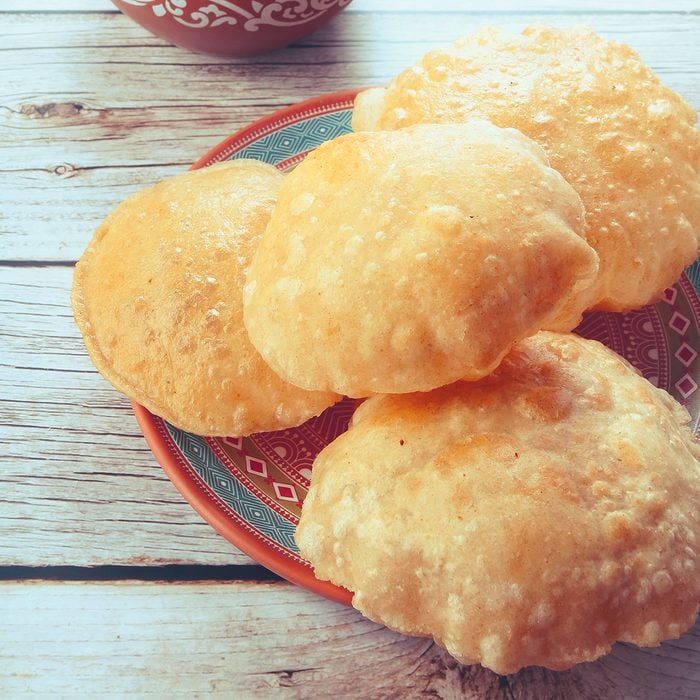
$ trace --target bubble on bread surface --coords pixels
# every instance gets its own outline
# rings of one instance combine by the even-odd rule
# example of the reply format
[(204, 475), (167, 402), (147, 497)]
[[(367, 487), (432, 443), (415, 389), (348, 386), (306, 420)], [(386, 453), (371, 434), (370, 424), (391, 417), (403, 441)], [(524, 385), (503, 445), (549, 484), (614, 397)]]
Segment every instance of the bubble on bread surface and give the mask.
[(560, 670), (605, 654), (617, 640), (651, 647), (685, 632), (694, 623), (700, 601), (699, 550), (700, 449), (689, 428), (688, 412), (665, 392), (654, 387), (614, 353), (598, 343), (571, 335), (542, 332), (517, 344), (493, 374), (477, 382), (460, 382), (423, 394), (372, 396), (359, 407), (348, 431), (323, 450), (314, 463), (311, 486), (295, 536), (301, 552), (313, 565), (317, 576), (354, 591), (353, 605), (372, 619), (404, 633), (432, 637), (462, 663), (480, 663), (500, 673), (511, 673), (532, 664)]
[(634, 309), (659, 299), (664, 289), (674, 283), (684, 270), (700, 253), (700, 140), (694, 109), (659, 80), (628, 45), (601, 38), (586, 28), (557, 29), (536, 24), (515, 35), (490, 27), (427, 54), (414, 67), (404, 70), (385, 88), (373, 88), (357, 96), (352, 125), (357, 130), (394, 129), (421, 122), (447, 122), (486, 117), (498, 125), (515, 127), (544, 147), (554, 166), (580, 194), (586, 209), (586, 237), (602, 259), (598, 283), (589, 289), (588, 307), (614, 311)]

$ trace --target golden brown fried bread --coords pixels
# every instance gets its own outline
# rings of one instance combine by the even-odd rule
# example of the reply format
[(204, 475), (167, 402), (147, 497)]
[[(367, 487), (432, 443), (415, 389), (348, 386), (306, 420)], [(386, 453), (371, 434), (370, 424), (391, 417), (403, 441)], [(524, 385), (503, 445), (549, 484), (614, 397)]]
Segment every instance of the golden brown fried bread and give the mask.
[(90, 355), (98, 370), (119, 390), (177, 426), (198, 434), (239, 435), (294, 426), (319, 413), (339, 397), (326, 393), (307, 392), (282, 381), (266, 365), (248, 341), (242, 318), (242, 288), (247, 267), (274, 205), (283, 176), (271, 166), (254, 161), (235, 161), (175, 176), (129, 198), (115, 209), (98, 229), (75, 270), (72, 300), (74, 313)]
[(327, 390), (358, 397), (378, 392), (396, 393), (430, 389), (464, 377), (475, 379), (491, 372), (514, 342), (537, 331), (559, 315), (564, 303), (572, 303), (568, 329), (576, 325), (582, 309), (575, 301), (597, 271), (597, 256), (578, 234), (582, 227), (582, 208), (578, 196), (557, 172), (548, 167), (541, 149), (520, 133), (481, 121), (467, 124), (421, 125), (393, 132), (350, 134), (326, 143), (310, 154), (284, 181), (276, 207), (251, 266), (245, 293), (245, 321), (252, 343), (280, 376), (307, 389)]
[(700, 135), (695, 127), (696, 113), (681, 97), (661, 83), (629, 46), (600, 38), (590, 30), (579, 28), (564, 30), (534, 25), (518, 36), (488, 28), (424, 56), (416, 66), (401, 73), (386, 89), (373, 89), (358, 96), (353, 118), (354, 130), (394, 129), (421, 122), (449, 122), (481, 117), (503, 127), (515, 127), (544, 147), (553, 167), (561, 172), (580, 194), (586, 210), (586, 238), (601, 257), (601, 272), (597, 285), (590, 288), (589, 306), (616, 311), (631, 309), (658, 299), (665, 287), (671, 285), (700, 252)]
[(492, 375), (478, 382), (459, 382), (429, 393), (371, 397), (358, 408), (349, 431), (322, 450), (313, 466), (312, 483), (295, 536), (303, 556), (313, 564), (317, 576), (355, 591), (353, 605), (367, 616), (404, 633), (431, 636), (462, 663), (480, 663), (500, 673), (511, 673), (529, 664), (561, 669), (605, 654), (617, 639), (649, 647), (679, 636), (694, 623), (700, 600), (699, 551), (700, 543), (700, 450), (688, 429), (689, 414), (666, 393), (644, 380), (622, 359), (597, 342), (544, 331), (519, 343)]

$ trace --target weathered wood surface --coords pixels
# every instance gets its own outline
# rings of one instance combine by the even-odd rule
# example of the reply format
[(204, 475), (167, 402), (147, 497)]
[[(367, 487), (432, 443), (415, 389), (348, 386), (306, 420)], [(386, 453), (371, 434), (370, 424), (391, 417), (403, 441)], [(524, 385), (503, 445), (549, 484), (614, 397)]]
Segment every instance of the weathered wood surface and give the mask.
[(127, 399), (116, 393), (96, 372), (87, 357), (68, 305), (73, 267), (0, 267), (0, 317), (2, 321), (2, 347), (0, 363), (0, 556), (0, 565), (60, 566), (67, 563), (75, 566), (185, 563), (250, 564), (250, 560), (213, 531), (180, 496), (155, 461), (137, 425)]
[[(383, 82), (430, 47), (491, 22), (517, 30), (535, 20), (562, 25), (583, 24), (632, 44), (667, 83), (700, 107), (700, 17), (697, 2), (546, 2), (529, 4), (503, 0), (480, 4), (446, 1), (357, 0), (330, 25), (293, 47), (259, 58), (228, 60), (187, 53), (153, 37), (114, 10), (108, 0), (6, 0), (0, 4), (0, 567), (79, 566), (125, 565), (144, 571), (160, 564), (249, 565), (252, 561), (216, 534), (184, 501), (157, 466), (125, 401), (100, 378), (87, 359), (68, 306), (73, 265), (101, 218), (130, 192), (183, 169), (227, 135), (276, 109), (323, 92)], [(353, 612), (284, 583), (251, 581), (226, 584), (1, 582), (0, 587), (0, 696), (115, 697), (270, 697), (627, 698), (700, 698), (700, 628), (653, 651), (618, 645), (608, 657), (561, 674), (534, 668), (504, 679), (478, 667), (461, 667), (426, 640), (407, 639), (376, 626)]]
[[(101, 380), (86, 358), (68, 307), (71, 267), (102, 217), (129, 192), (183, 169), (226, 135), (277, 108), (322, 92), (384, 81), (434, 43), (447, 41), (458, 33), (463, 14), (430, 11), (431, 3), (411, 3), (419, 9), (401, 12), (401, 4), (384, 0), (375, 4), (390, 11), (367, 12), (368, 3), (357, 0), (335, 22), (296, 47), (253, 59), (227, 60), (187, 53), (154, 38), (102, 1), (105, 12), (78, 12), (79, 4), (51, 3), (52, 14), (3, 12), (0, 24), (0, 98), (0, 277), (3, 331), (0, 382), (0, 444), (2, 451), (0, 506), (0, 564), (60, 564), (67, 555), (75, 557), (75, 564), (189, 562), (217, 564), (250, 562), (200, 521), (164, 478), (142, 439), (126, 402)], [(539, 13), (536, 18), (563, 24), (588, 23), (603, 33), (623, 38), (637, 48), (645, 59), (693, 104), (700, 105), (700, 16), (665, 10), (651, 20), (646, 12), (575, 13), (582, 3), (566, 3), (555, 14)], [(516, 15), (466, 12), (463, 27), (492, 22), (518, 27), (532, 20), (532, 13)], [(26, 9), (42, 9), (42, 3), (27, 2)]]
[(0, 211), (0, 260), (32, 260), (70, 261), (78, 258), (95, 226), (114, 205), (135, 190), (180, 171), (229, 134), (276, 109), (322, 93), (384, 82), (429, 49), (484, 24), (494, 23), (517, 30), (535, 20), (561, 25), (588, 24), (605, 35), (617, 37), (632, 44), (665, 81), (695, 105), (700, 105), (700, 15), (666, 11), (650, 18), (649, 13), (529, 13), (371, 12), (350, 10), (368, 5), (356, 2), (329, 25), (296, 46), (254, 59), (222, 59), (188, 53), (159, 41), (118, 13), (54, 13), (47, 15), (5, 13), (0, 24), (2, 102), (0, 106)]
[(638, 700), (667, 700), (700, 697), (700, 627), (679, 641), (669, 642), (656, 649), (642, 649), (620, 644), (605, 658), (560, 674), (535, 667), (504, 678), (478, 666), (462, 667), (429, 640), (403, 637), (367, 620), (354, 611), (284, 583), (169, 584), (128, 582), (106, 584), (21, 582), (0, 583), (0, 615), (4, 644), (0, 645), (0, 690), (11, 699), (30, 692), (47, 697), (210, 697), (409, 698), (427, 697), (505, 700), (540, 700), (554, 697), (569, 700), (611, 700), (623, 697)]

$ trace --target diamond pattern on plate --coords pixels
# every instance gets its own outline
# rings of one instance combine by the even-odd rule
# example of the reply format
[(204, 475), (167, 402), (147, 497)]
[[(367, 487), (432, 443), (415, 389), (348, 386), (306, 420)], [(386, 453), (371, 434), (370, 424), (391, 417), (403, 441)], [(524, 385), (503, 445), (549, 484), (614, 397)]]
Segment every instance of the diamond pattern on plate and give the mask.
[(692, 362), (694, 361), (698, 354), (699, 353), (686, 342), (683, 342), (682, 344), (674, 354), (674, 355), (685, 367), (689, 367)]
[(318, 116), (289, 125), (263, 137), (232, 155), (232, 159), (245, 158), (251, 158), (259, 160), (275, 165), (295, 155), (312, 149), (326, 141), (346, 133), (350, 131), (351, 110), (343, 110)]
[(240, 451), (243, 449), (243, 437), (223, 437), (222, 441)]
[(675, 304), (678, 292), (675, 287), (669, 287), (664, 291), (662, 299), (671, 306)]
[(267, 465), (265, 461), (246, 455), (245, 457), (246, 469), (249, 473), (254, 474), (260, 476), (264, 478), (268, 476)]
[(675, 383), (675, 387), (684, 399), (686, 399), (692, 395), (697, 389), (698, 385), (694, 379), (689, 374), (685, 374)]
[(679, 334), (684, 336), (691, 324), (691, 321), (681, 313), (676, 311), (673, 314), (668, 324), (670, 328), (671, 328)]
[(197, 474), (210, 489), (211, 494), (239, 515), (262, 534), (288, 551), (298, 554), (298, 549), (294, 540), (294, 525), (270, 508), (247, 489), (229, 472), (209, 448), (204, 438), (190, 434), (164, 423), (174, 443)]
[(277, 482), (276, 481), (272, 484), (278, 499), (297, 503), (300, 508), (302, 503), (294, 486), (290, 484)]

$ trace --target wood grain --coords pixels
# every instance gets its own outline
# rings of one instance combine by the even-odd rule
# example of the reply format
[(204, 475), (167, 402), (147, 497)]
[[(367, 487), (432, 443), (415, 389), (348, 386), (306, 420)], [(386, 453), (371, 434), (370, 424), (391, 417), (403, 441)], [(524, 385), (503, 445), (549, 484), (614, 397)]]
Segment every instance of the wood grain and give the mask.
[(75, 697), (96, 694), (102, 697), (148, 697), (193, 696), (250, 698), (265, 697), (415, 698), (420, 697), (520, 700), (551, 698), (582, 700), (697, 698), (700, 694), (700, 627), (681, 638), (653, 650), (618, 644), (604, 659), (559, 674), (534, 667), (505, 678), (478, 666), (460, 666), (429, 640), (405, 637), (360, 617), (359, 613), (284, 583), (233, 582), (228, 583), (148, 584), (132, 582), (90, 584), (0, 583), (0, 617), (3, 621), (3, 638), (14, 642), (0, 647), (0, 684), (7, 698), (29, 693)]
[(87, 357), (69, 308), (72, 267), (5, 268), (0, 275), (0, 317), (2, 321), (2, 354), (0, 366), (0, 565), (46, 566), (69, 563), (76, 566), (186, 563), (209, 564), (248, 564), (252, 561), (219, 536), (197, 515), (167, 479), (153, 457), (137, 425), (128, 401), (101, 379)]
[[(348, 8), (338, 19), (299, 45), (258, 58), (227, 60), (185, 52), (154, 38), (119, 13), (53, 13), (42, 17), (40, 42), (35, 14), (6, 14), (0, 27), (0, 44), (4, 47), (0, 76), (4, 89), (0, 117), (0, 261), (70, 261), (78, 258), (97, 224), (122, 198), (146, 185), (182, 170), (215, 144), (248, 123), (286, 105), (321, 93), (384, 82), (429, 49), (483, 24), (494, 23), (517, 30), (534, 20), (530, 14), (420, 12), (416, 13), (352, 11)], [(646, 13), (604, 13), (577, 14), (574, 20), (632, 44), (667, 83), (694, 105), (700, 105), (700, 54), (700, 15), (672, 13), (655, 14), (651, 31)], [(563, 26), (572, 24), (571, 14), (544, 14), (536, 19)]]

